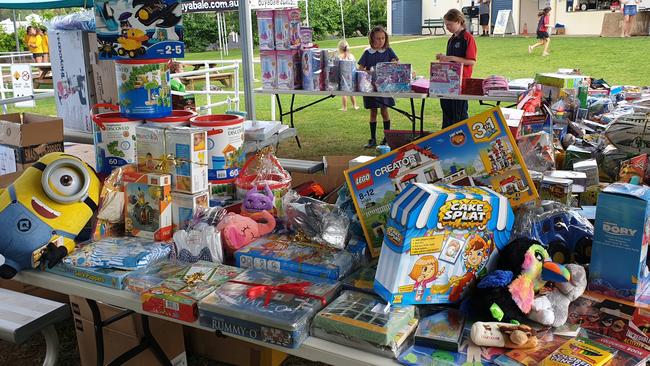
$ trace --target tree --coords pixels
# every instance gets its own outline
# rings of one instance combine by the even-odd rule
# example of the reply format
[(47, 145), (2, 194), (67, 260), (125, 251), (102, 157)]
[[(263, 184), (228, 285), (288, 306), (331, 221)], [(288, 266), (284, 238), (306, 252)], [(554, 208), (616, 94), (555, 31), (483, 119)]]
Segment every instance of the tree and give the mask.
[(199, 52), (204, 51), (210, 45), (217, 41), (218, 37), (218, 31), (215, 18), (214, 13), (199, 13), (195, 14), (183, 14), (184, 40), (187, 49), (193, 52)]

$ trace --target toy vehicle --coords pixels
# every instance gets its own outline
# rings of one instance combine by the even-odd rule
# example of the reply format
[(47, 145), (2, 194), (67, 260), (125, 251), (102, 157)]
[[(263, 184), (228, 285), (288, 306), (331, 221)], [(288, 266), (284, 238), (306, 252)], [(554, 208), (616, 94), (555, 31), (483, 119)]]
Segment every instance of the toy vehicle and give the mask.
[(133, 210), (133, 218), (141, 225), (149, 225), (153, 224), (155, 211), (147, 202), (144, 202), (144, 196), (140, 197), (134, 195), (130, 197), (130, 203), (134, 205)]
[(155, 0), (151, 1), (143, 0), (134, 0), (133, 6), (143, 5), (136, 12), (136, 17), (143, 25), (148, 26), (161, 19), (164, 20), (157, 25), (157, 27), (172, 27), (180, 21), (180, 17), (174, 14), (174, 11), (180, 2), (176, 2), (169, 4), (162, 0)]
[(546, 246), (550, 256), (554, 262), (563, 264), (571, 262), (572, 259), (581, 264), (589, 263), (591, 255), (591, 250), (593, 238), (593, 227), (588, 226), (585, 222), (579, 220), (577, 214), (564, 211), (553, 210), (539, 216), (533, 223), (532, 231), (533, 237), (539, 240)]

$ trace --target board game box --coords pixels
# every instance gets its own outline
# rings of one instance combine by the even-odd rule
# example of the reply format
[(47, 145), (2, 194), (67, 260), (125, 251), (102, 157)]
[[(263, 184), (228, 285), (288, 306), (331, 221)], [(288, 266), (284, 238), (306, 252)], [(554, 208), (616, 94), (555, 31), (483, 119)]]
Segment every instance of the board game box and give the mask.
[(493, 108), (436, 133), (429, 135), (346, 171), (346, 179), (372, 255), (378, 257), (384, 235), (388, 212), (391, 204), (397, 195), (411, 182), (428, 183), (441, 183), (464, 186), (487, 186), (508, 198), (512, 206), (516, 207), (526, 202), (536, 199), (538, 195), (515, 141), (499, 108)]
[(460, 311), (453, 308), (449, 308), (436, 313), (421, 319), (421, 320), (415, 335), (415, 344), (430, 347), (457, 352), (461, 339), (464, 326), (464, 318)]

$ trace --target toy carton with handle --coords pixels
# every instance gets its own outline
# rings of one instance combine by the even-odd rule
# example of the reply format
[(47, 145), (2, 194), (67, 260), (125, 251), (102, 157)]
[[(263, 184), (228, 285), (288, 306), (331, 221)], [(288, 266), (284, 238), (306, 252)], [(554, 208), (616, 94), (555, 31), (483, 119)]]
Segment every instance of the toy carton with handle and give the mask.
[(646, 294), (650, 280), (650, 275), (647, 264), (648, 252), (648, 241), (650, 237), (650, 188), (624, 183), (614, 183), (603, 190), (598, 198), (594, 236), (592, 248), (590, 271), (589, 289), (627, 300), (650, 304), (650, 297)]
[(410, 183), (425, 183), (448, 184), (459, 186), (485, 186), (506, 197), (513, 208), (537, 198), (538, 194), (524, 161), (499, 108), (494, 108), (445, 129), (412, 142), (363, 164), (353, 167), (345, 172), (346, 178), (371, 254), (375, 257), (379, 255), (386, 228), (389, 210), (394, 199)]
[(375, 278), (374, 291), (391, 304), (427, 304), (450, 303), (459, 301), (465, 291), (486, 267), (493, 253), (507, 244), (514, 222), (514, 216), (507, 198), (486, 187), (464, 187), (415, 183), (406, 187), (396, 198), (390, 208), (388, 221)]

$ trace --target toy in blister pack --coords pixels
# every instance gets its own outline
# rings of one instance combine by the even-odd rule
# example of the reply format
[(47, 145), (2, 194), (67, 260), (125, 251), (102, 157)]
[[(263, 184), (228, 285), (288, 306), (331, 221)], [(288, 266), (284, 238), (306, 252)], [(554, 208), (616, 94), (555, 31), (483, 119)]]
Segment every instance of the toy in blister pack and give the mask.
[(507, 244), (514, 222), (514, 215), (506, 198), (485, 187), (459, 187), (447, 185), (433, 185), (416, 183), (408, 186), (395, 198), (389, 210), (389, 215), (378, 265), (374, 288), (381, 297), (392, 304), (430, 304), (458, 302), (466, 291), (486, 268), (490, 259), (497, 250), (501, 250)]
[(517, 144), (521, 152), (523, 158), (526, 162), (528, 168), (542, 173), (547, 171), (555, 169), (555, 161), (552, 137), (548, 132), (539, 132), (533, 134), (525, 135), (517, 137)]
[(515, 207), (537, 198), (537, 192), (530, 177), (526, 165), (499, 109), (495, 108), (482, 113), (441, 131), (426, 136), (363, 164), (353, 167), (345, 172), (346, 178), (371, 254), (375, 257), (379, 254), (381, 243), (386, 233), (387, 214), (394, 199), (411, 183), (434, 183), (461, 186), (482, 186), (489, 187), (497, 194), (505, 196), (513, 207)]
[(594, 227), (588, 220), (566, 205), (551, 201), (543, 201), (539, 207), (526, 206), (519, 211), (516, 219), (513, 237), (521, 237), (533, 239), (538, 241), (547, 247), (547, 251), (554, 262), (563, 264), (575, 261), (584, 264), (589, 263), (594, 232)]
[(339, 250), (344, 249), (347, 241), (348, 235), (349, 220), (342, 210), (334, 205), (308, 197), (300, 197), (291, 192), (285, 196), (284, 207), (286, 218), (286, 223), (289, 228), (305, 236), (314, 242), (328, 246)]
[(94, 2), (97, 38), (100, 59), (141, 59), (180, 58), (184, 57), (183, 27), (181, 13), (181, 5), (179, 0), (135, 0), (131, 2), (116, 0), (102, 0)]
[(375, 65), (376, 80), (375, 84), (378, 92), (410, 92), (411, 72), (411, 64), (407, 64), (390, 62), (382, 62)]

